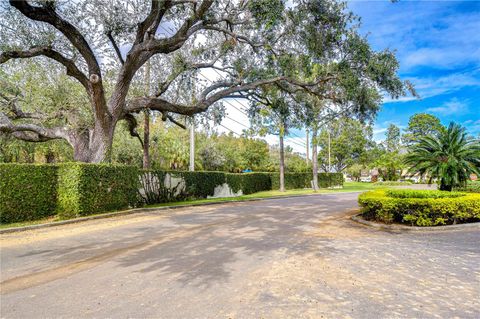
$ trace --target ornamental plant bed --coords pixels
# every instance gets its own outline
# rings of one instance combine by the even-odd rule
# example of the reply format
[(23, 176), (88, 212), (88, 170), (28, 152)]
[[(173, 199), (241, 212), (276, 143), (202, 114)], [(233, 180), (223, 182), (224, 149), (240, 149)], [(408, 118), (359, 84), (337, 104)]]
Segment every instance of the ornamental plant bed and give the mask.
[(400, 223), (415, 226), (428, 226), (447, 225), (461, 223), (476, 222), (480, 221), (480, 194), (475, 193), (449, 192), (433, 190), (377, 190), (364, 193), (359, 196), (359, 202), (363, 218), (386, 223)]

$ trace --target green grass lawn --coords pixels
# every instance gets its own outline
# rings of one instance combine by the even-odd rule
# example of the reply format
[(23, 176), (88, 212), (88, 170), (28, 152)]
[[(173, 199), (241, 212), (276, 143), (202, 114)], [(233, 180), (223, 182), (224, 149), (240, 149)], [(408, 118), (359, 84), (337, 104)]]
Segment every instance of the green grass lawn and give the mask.
[(33, 225), (50, 223), (59, 220), (56, 216), (52, 216), (50, 217), (41, 219), (33, 221), (28, 221), (18, 222), (12, 223), (0, 224), (0, 229), (12, 228), (19, 227), (28, 226)]
[[(264, 198), (288, 196), (301, 195), (312, 195), (324, 193), (337, 193), (346, 192), (365, 191), (379, 188), (370, 183), (352, 182), (345, 182), (343, 188), (339, 189), (321, 189), (314, 193), (311, 189), (295, 189), (282, 192), (275, 190), (259, 192), (247, 195), (235, 197), (217, 198), (171, 202), (151, 205), (145, 206), (152, 208), (156, 207), (175, 206), (210, 203), (225, 202), (233, 202)], [(39, 220), (5, 224), (0, 224), (0, 229), (28, 226), (52, 222), (60, 220), (55, 216)], [(98, 216), (103, 214), (94, 214)], [(88, 216), (94, 216), (93, 214)]]

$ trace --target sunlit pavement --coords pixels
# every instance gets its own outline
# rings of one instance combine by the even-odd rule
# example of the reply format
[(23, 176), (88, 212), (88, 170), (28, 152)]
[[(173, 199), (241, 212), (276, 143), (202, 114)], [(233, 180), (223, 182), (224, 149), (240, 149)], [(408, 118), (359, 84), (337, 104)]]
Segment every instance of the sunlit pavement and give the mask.
[(10, 318), (74, 317), (91, 318), (281, 318), (332, 318), (349, 317), (358, 318), (439, 317), (480, 318), (480, 232), (473, 230), (440, 232), (396, 233), (374, 230), (350, 221), (348, 217), (356, 206), (357, 194), (330, 194), (314, 196), (208, 206), (121, 217), (1, 236), (1, 317)]

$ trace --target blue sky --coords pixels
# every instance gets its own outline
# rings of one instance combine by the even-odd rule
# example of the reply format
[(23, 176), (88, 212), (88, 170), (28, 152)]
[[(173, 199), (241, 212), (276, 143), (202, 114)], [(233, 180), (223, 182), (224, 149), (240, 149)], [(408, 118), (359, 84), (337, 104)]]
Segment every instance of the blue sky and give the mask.
[(387, 48), (395, 50), (400, 63), (400, 74), (402, 78), (411, 80), (421, 96), (421, 101), (410, 97), (402, 98), (396, 102), (386, 98), (381, 111), (378, 115), (375, 127), (375, 140), (383, 139), (386, 128), (391, 122), (403, 128), (407, 126), (409, 117), (419, 111), (437, 115), (445, 125), (452, 121), (462, 123), (471, 134), (480, 135), (480, 1), (402, 1), (395, 3), (387, 1), (349, 1), (349, 8), (362, 18), (361, 33), (367, 35), (372, 47), (377, 50)]
[[(361, 33), (367, 36), (374, 50), (390, 49), (395, 51), (400, 63), (400, 78), (412, 81), (421, 97), (420, 101), (408, 95), (396, 101), (386, 98), (374, 126), (374, 139), (380, 141), (384, 139), (386, 129), (391, 122), (403, 129), (407, 127), (409, 118), (414, 114), (423, 112), (436, 115), (446, 126), (451, 120), (460, 123), (467, 128), (470, 134), (476, 135), (480, 134), (480, 1), (408, 1), (404, 0), (394, 3), (388, 0), (380, 1), (348, 1), (349, 8), (362, 19)], [(241, 132), (248, 124), (248, 117), (227, 105), (227, 114), (236, 121), (227, 118), (222, 121), (223, 124), (236, 132)], [(298, 152), (305, 153), (305, 130), (293, 130), (285, 143)], [(266, 136), (266, 140), (271, 144), (278, 144), (278, 136)], [(237, 101), (232, 101), (239, 108), (246, 107)], [(238, 120), (244, 124), (239, 126)], [(219, 131), (227, 131), (220, 127)]]

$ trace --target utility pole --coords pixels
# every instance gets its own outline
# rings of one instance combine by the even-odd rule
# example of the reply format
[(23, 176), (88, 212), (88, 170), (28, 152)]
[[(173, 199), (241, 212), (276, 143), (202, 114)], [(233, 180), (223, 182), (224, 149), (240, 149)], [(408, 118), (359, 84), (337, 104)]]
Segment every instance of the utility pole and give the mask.
[(194, 166), (195, 146), (195, 131), (194, 122), (194, 118), (192, 115), (191, 119), (190, 128), (190, 155), (189, 170), (193, 172), (194, 170)]
[(282, 122), (280, 129), (279, 136), (279, 137), (280, 167), (279, 166), (280, 172), (280, 191), (283, 192), (285, 191), (285, 162), (284, 145), (284, 141), (285, 127)]
[[(144, 128), (143, 151), (143, 168), (145, 169), (149, 169), (150, 167), (149, 144), (149, 140), (150, 134), (149, 130), (150, 118), (149, 110), (147, 109), (145, 110), (144, 111)], [(146, 87), (145, 91), (145, 95), (148, 96), (150, 95), (150, 61), (146, 61), (145, 79), (145, 83)]]
[(309, 130), (307, 127), (306, 132), (306, 162), (308, 166), (309, 160)]
[(328, 164), (329, 162), (328, 169), (329, 174), (331, 171), (331, 140), (330, 131), (327, 126), (328, 140)]

